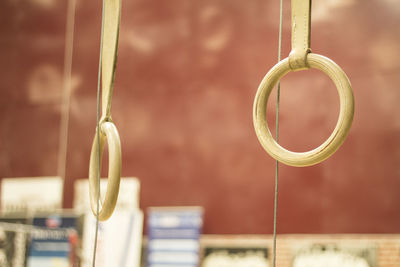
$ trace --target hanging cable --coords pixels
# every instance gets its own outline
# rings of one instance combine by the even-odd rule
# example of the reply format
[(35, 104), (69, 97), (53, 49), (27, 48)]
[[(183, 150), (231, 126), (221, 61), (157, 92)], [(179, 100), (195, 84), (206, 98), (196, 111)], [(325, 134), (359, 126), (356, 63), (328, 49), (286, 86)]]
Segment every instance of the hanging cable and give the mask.
[[(277, 266), (276, 265), (276, 250), (277, 228), (277, 212), (278, 192), (278, 188), (279, 166), (279, 162), (280, 161), (276, 160), (275, 165), (275, 179), (274, 202), (274, 211), (273, 234), (273, 267)], [(278, 81), (277, 89), (276, 110), (275, 132), (276, 138), (276, 142), (279, 143), (279, 118), (280, 96), (280, 81)], [(281, 60), (282, 38), (283, 13), (283, 0), (280, 0), (280, 12), (279, 29), (279, 33), (278, 56), (278, 62), (282, 61)]]

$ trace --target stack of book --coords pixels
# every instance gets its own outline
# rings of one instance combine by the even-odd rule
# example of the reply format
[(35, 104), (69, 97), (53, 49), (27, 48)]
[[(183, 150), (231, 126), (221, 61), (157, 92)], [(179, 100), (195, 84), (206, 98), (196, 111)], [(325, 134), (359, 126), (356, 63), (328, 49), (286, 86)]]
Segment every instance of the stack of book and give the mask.
[(160, 208), (149, 208), (148, 223), (148, 234), (147, 267), (197, 267), (199, 263), (199, 238), (201, 233), (203, 222), (203, 209), (200, 207), (166, 207)]
[(76, 267), (79, 260), (76, 254), (78, 235), (80, 231), (80, 216), (66, 212), (61, 213), (37, 214), (33, 217), (27, 217), (26, 214), (15, 215), (5, 215), (0, 217), (0, 266), (25, 267)]
[[(31, 177), (29, 178), (3, 178), (2, 183), (0, 225), (0, 267), (65, 267), (92, 266), (96, 224), (96, 217), (90, 212), (88, 178), (76, 181), (75, 187), (74, 210), (62, 210), (63, 181), (58, 177)], [(98, 230), (96, 267), (140, 267), (143, 220), (143, 214), (139, 207), (139, 198), (140, 184), (137, 178), (122, 178), (120, 194), (115, 211), (111, 218), (105, 222), (100, 222)], [(101, 187), (105, 188), (107, 184), (106, 178), (101, 180)]]

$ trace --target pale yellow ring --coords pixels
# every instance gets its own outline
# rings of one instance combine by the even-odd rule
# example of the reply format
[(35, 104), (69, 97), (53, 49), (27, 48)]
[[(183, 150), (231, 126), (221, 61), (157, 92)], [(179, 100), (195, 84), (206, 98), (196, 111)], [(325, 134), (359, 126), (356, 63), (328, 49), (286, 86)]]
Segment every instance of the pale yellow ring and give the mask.
[[(99, 220), (102, 221), (107, 220), (112, 214), (115, 208), (119, 191), (121, 171), (121, 148), (119, 135), (115, 126), (112, 122), (106, 121), (101, 123), (100, 140), (100, 162), (102, 157), (105, 139), (107, 139), (109, 154), (109, 160), (108, 179), (106, 195), (103, 203), (99, 202)], [(97, 133), (96, 133), (92, 146), (90, 158), (89, 178), (90, 198), (91, 208), (94, 215), (97, 216), (97, 198), (99, 189), (97, 181), (98, 169), (98, 148)]]
[(317, 54), (310, 53), (307, 57), (307, 62), (309, 67), (318, 69), (327, 74), (337, 87), (340, 100), (340, 111), (338, 120), (334, 130), (327, 140), (318, 147), (310, 151), (304, 152), (293, 152), (284, 148), (277, 143), (269, 130), (266, 118), (266, 111), (269, 97), (272, 90), (279, 80), (291, 70), (288, 58), (277, 63), (267, 74), (262, 81), (259, 87), (255, 98), (253, 112), (253, 122), (258, 139), (263, 147), (271, 157), (287, 165), (300, 167), (314, 165), (326, 159), (336, 151), (344, 141), (350, 129), (352, 123), (354, 111), (354, 99), (351, 85), (349, 79), (341, 68), (334, 62), (328, 58)]

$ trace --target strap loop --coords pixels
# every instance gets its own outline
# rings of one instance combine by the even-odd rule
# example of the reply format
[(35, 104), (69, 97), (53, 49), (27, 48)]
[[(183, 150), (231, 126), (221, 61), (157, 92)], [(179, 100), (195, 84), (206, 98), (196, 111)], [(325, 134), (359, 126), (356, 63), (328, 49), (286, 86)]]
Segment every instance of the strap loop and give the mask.
[(310, 45), (311, 19), (311, 0), (291, 0), (292, 20), (292, 49), (289, 55), (289, 63), (291, 70), (296, 71), (310, 68), (307, 62), (307, 55), (311, 52)]

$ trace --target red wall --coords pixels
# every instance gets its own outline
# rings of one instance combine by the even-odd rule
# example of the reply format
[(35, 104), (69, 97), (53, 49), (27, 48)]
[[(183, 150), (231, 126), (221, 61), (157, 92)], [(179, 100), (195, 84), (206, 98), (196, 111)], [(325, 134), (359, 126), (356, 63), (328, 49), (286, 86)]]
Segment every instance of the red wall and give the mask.
[[(259, 82), (277, 60), (279, 1), (250, 0), (191, 1), (185, 0), (163, 1), (133, 0), (123, 2), (118, 64), (112, 112), (121, 137), (123, 158), (123, 176), (138, 176), (142, 183), (141, 206), (176, 205), (200, 205), (206, 207), (204, 233), (272, 233), (274, 162), (261, 147), (254, 133), (252, 121), (252, 104)], [(400, 9), (396, 2), (390, 0), (344, 1), (313, 1), (312, 51), (330, 57), (344, 69), (352, 82), (356, 104), (353, 127), (343, 146), (327, 161), (313, 167), (297, 168), (280, 165), (278, 231), (284, 233), (398, 233), (400, 229), (400, 106), (396, 104), (400, 98), (400, 49)], [(13, 1), (1, 1), (0, 6), (0, 76), (2, 80), (0, 94), (0, 177), (39, 176), (57, 175), (57, 158), (59, 151), (59, 127), (64, 65), (65, 31), (67, 4), (57, 1), (31, 1), (23, 4)], [(65, 195), (65, 207), (72, 207), (73, 180), (87, 176), (89, 155), (96, 122), (96, 88), (100, 25), (101, 3), (78, 0), (76, 11), (68, 149)], [(335, 88), (327, 77), (315, 70), (290, 74), (282, 80), (280, 138), (283, 146), (300, 152), (321, 144), (335, 126), (339, 108), (339, 102)], [(290, 1), (285, 1), (283, 56), (288, 55), (290, 48)], [(268, 114), (273, 125), (274, 107), (272, 99)]]

